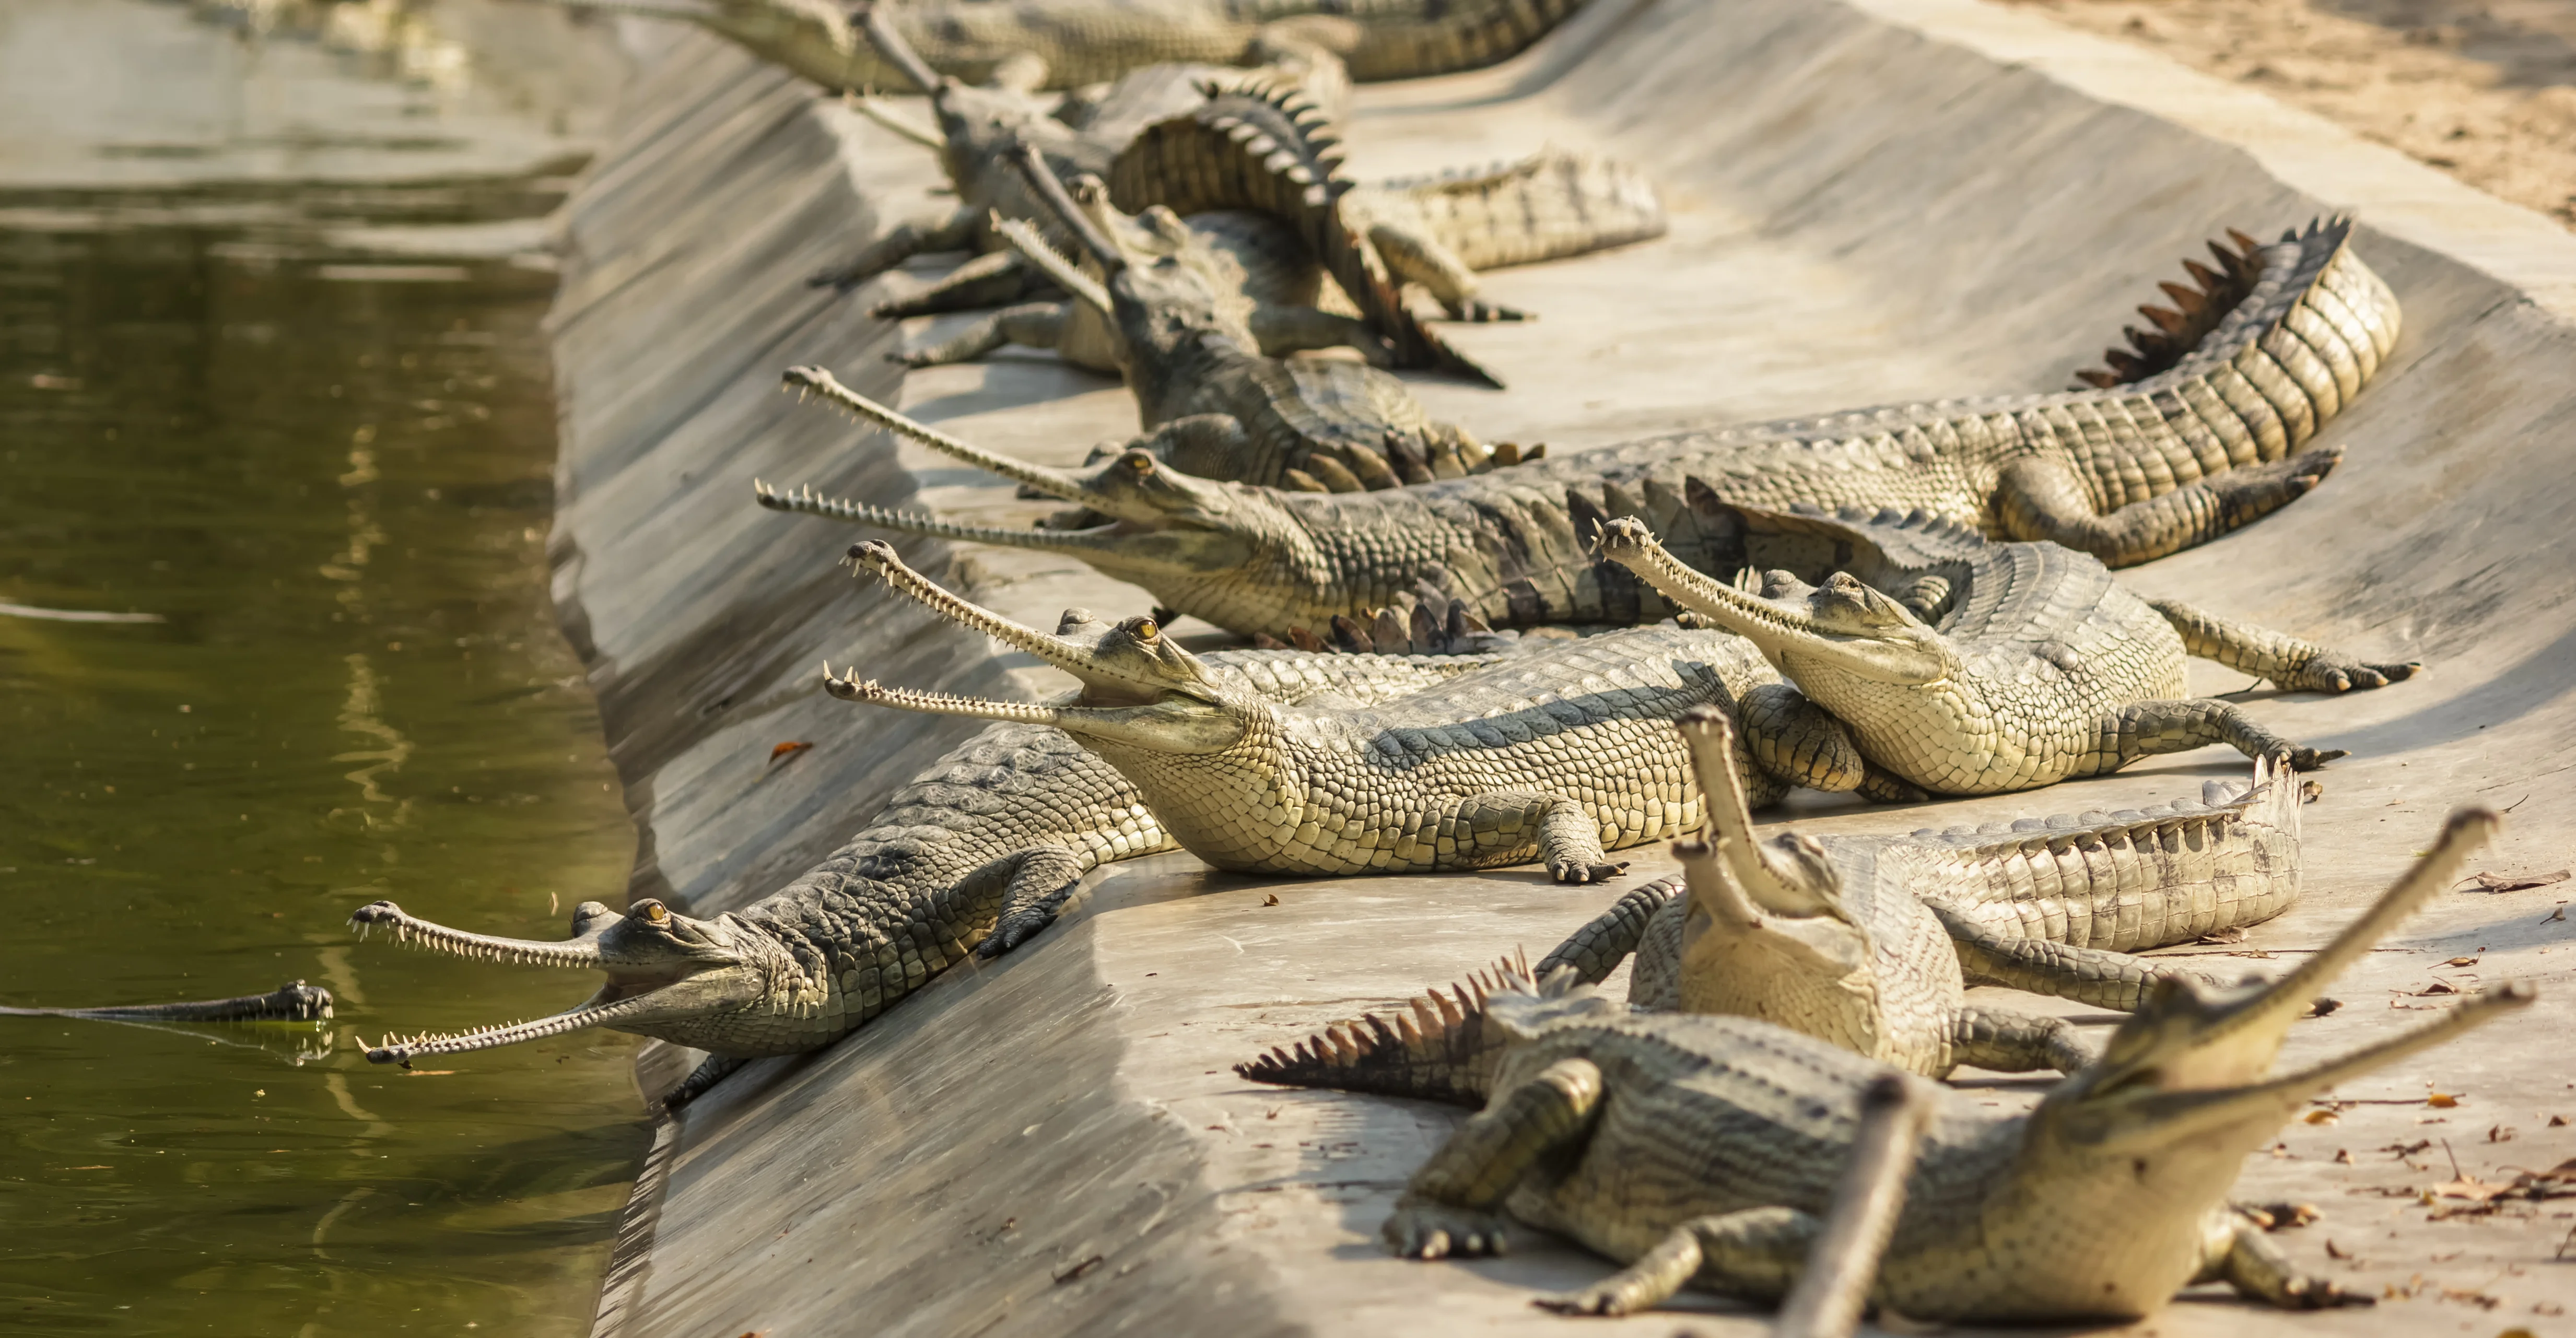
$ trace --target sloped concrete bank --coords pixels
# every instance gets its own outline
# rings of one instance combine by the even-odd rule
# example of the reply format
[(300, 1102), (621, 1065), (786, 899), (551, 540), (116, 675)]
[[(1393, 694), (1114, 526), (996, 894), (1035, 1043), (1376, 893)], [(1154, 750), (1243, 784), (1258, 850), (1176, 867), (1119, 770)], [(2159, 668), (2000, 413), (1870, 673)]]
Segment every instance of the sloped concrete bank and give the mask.
[[(2567, 431), (2576, 412), (2576, 242), (2552, 226), (2244, 91), (1969, 0), (1597, 0), (1600, 8), (1509, 68), (1364, 92), (1351, 141), (1362, 176), (1500, 157), (1547, 141), (1598, 146), (1651, 167), (1675, 209), (1671, 238), (1604, 257), (1489, 277), (1492, 293), (1545, 319), (1456, 334), (1513, 389), (1422, 383), (1434, 415), (1559, 450), (1676, 426), (2063, 384), (2205, 237), (2356, 210), (2361, 250), (2407, 304), (2399, 354), (2327, 433), (2349, 456), (2324, 489), (2247, 531), (2130, 574), (2134, 586), (2431, 669), (2418, 682), (2346, 699), (2253, 696), (2266, 723), (2352, 752), (2308, 813), (2308, 897), (2248, 948), (2311, 946), (2404, 862), (2455, 803), (2510, 805), (2512, 830), (2482, 868), (2564, 868), (2576, 816)], [(1526, 1305), (1531, 1291), (1598, 1275), (1599, 1263), (1562, 1248), (1463, 1266), (1393, 1262), (1373, 1242), (1395, 1190), (1454, 1120), (1423, 1105), (1248, 1088), (1226, 1066), (1321, 1023), (1460, 975), (1517, 944), (1540, 952), (1617, 891), (1557, 889), (1528, 869), (1450, 878), (1264, 884), (1168, 855), (1107, 870), (1078, 911), (1011, 959), (959, 970), (830, 1052), (751, 1065), (665, 1131), (601, 1307), (609, 1335), (1570, 1330)], [(708, 39), (680, 35), (649, 54), (613, 145), (572, 207), (557, 337), (564, 424), (557, 599), (591, 669), (647, 846), (635, 889), (718, 910), (760, 897), (831, 848), (963, 729), (821, 698), (814, 667), (826, 657), (890, 682), (981, 692), (1039, 691), (1049, 675), (886, 600), (832, 565), (855, 531), (751, 507), (753, 476), (982, 520), (1025, 519), (1036, 504), (777, 393), (777, 370), (810, 361), (975, 441), (1060, 464), (1134, 423), (1122, 391), (1032, 357), (896, 377), (880, 354), (949, 324), (898, 331), (863, 314), (907, 274), (838, 300), (801, 282), (925, 199), (925, 155)], [(2334, 1123), (2299, 1124), (2247, 1168), (2246, 1196), (2316, 1202), (2326, 1220), (2283, 1241), (2304, 1264), (2399, 1289), (2378, 1310), (2289, 1317), (2187, 1302), (2148, 1322), (2158, 1334), (2442, 1332), (2523, 1322), (2550, 1333), (2576, 1279), (2551, 1253), (2569, 1225), (2540, 1211), (2433, 1219), (2410, 1190), (2453, 1178), (2430, 1139), (2486, 1180), (2576, 1156), (2576, 1092), (2555, 1056), (2576, 1012), (2568, 928), (2549, 890), (2453, 896), (2337, 989), (2354, 1006), (2301, 1028), (2286, 1063), (2403, 1027), (2433, 983), (2533, 977), (2544, 1002), (2517, 1022), (2373, 1078)], [(2212, 750), (2046, 794), (1898, 811), (1821, 807), (1801, 816), (1822, 831), (1896, 828), (2168, 799), (2238, 765)], [(1063, 560), (905, 542), (908, 558), (1030, 621), (1071, 605), (1136, 612), (1149, 600)], [(1670, 1333), (1670, 1316), (1584, 1325), (1584, 1331)], [(1759, 1330), (1729, 1310), (1708, 1331)]]

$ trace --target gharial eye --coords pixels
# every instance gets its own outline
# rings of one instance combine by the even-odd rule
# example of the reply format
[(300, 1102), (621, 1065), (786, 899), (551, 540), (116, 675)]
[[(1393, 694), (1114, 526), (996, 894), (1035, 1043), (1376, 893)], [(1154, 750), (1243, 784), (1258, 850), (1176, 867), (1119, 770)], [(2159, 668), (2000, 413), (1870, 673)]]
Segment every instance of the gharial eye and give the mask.
[(1135, 626), (1135, 635), (1140, 641), (1153, 642), (1159, 635), (1159, 625), (1151, 618), (1139, 619)]
[(657, 900), (647, 900), (635, 909), (647, 923), (658, 925), (667, 923), (670, 917), (665, 905)]
[(1126, 458), (1126, 466), (1132, 471), (1140, 475), (1152, 474), (1155, 462), (1151, 456), (1140, 451), (1130, 453)]

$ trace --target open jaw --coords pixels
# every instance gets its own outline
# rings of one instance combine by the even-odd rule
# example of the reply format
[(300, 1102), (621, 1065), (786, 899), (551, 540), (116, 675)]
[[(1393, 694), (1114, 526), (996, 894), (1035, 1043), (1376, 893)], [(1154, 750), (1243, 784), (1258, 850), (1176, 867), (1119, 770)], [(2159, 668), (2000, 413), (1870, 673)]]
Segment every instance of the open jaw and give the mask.
[(1072, 733), (1160, 750), (1209, 751), (1229, 745), (1242, 733), (1242, 722), (1225, 707), (1207, 670), (1194, 656), (1165, 638), (1153, 618), (1131, 618), (1115, 624), (1099, 623), (1080, 611), (1068, 611), (1056, 634), (1042, 633), (952, 594), (904, 565), (889, 544), (871, 541), (853, 546), (848, 560), (879, 574), (891, 588), (965, 628), (986, 634), (1075, 676), (1083, 685), (1078, 704), (1058, 705), (1006, 702), (890, 687), (841, 675), (825, 665), (826, 691), (838, 698), (926, 713), (1052, 725)]
[(2473, 996), (2437, 1021), (2291, 1074), (2264, 1079), (2292, 1023), (2306, 1011), (2318, 991), (2370, 950), (2428, 898), (2454, 884), (2469, 857), (2501, 824), (2493, 812), (2475, 807), (2454, 812), (2436, 843), (2388, 892), (2296, 970), (2271, 982), (2215, 992), (2180, 977), (2161, 980), (2151, 998), (2111, 1037), (2100, 1063), (2051, 1094), (2043, 1106), (2061, 1106), (2097, 1140), (2149, 1134), (2161, 1141), (2252, 1119), (2285, 1118), (2308, 1094), (2404, 1057), (2531, 1002), (2535, 993), (2526, 982), (2506, 983)]
[(384, 1038), (366, 1051), (370, 1062), (407, 1064), (413, 1058), (495, 1048), (597, 1026), (654, 1035), (656, 1026), (749, 1007), (763, 996), (768, 974), (733, 949), (719, 926), (672, 914), (660, 902), (647, 899), (620, 916), (596, 902), (584, 902), (574, 914), (575, 938), (563, 941), (510, 939), (461, 931), (414, 917), (389, 901), (372, 902), (353, 913), (351, 923), (364, 937), (378, 930), (390, 931), (398, 942), (449, 955), (521, 965), (600, 970), (609, 977), (596, 994), (576, 1007), (547, 1017), (451, 1033)]
[[(1603, 524), (1598, 544), (1602, 555), (1629, 569), (1675, 604), (1757, 644), (1769, 655), (1785, 650), (1822, 659), (1859, 676), (1877, 681), (1914, 685), (1936, 682), (1947, 675), (1942, 655), (1905, 636), (1884, 637), (1827, 627), (1809, 608), (1747, 592), (1688, 567), (1665, 550), (1641, 521), (1621, 516)], [(1897, 607), (1847, 574), (1837, 573), (1812, 594), (1819, 600)], [(1928, 631), (1916, 624), (1903, 630), (1921, 634)]]

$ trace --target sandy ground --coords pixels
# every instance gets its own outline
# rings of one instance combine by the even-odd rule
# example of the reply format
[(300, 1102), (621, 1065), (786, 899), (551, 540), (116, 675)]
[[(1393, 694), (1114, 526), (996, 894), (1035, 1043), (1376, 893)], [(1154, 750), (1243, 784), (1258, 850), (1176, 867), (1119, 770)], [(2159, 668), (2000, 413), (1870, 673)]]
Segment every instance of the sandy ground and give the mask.
[(2576, 0), (2076, 0), (2009, 0), (2082, 29), (2137, 42), (2211, 74), (2243, 81), (2283, 100), (2308, 109), (2496, 195), (2576, 226)]

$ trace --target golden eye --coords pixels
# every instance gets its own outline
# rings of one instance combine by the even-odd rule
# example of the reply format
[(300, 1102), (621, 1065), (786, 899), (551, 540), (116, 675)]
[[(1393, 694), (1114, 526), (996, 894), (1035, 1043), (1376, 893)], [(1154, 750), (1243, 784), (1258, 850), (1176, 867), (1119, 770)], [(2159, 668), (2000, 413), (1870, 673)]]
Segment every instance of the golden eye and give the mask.
[(1148, 618), (1138, 620), (1135, 629), (1135, 634), (1140, 640), (1150, 642), (1156, 639), (1159, 634), (1159, 627), (1154, 620)]
[(1141, 476), (1152, 474), (1154, 467), (1154, 462), (1151, 456), (1141, 451), (1129, 453), (1126, 460), (1128, 468)]
[(656, 900), (647, 900), (638, 909), (643, 917), (648, 923), (659, 925), (668, 922), (669, 915), (663, 903)]

